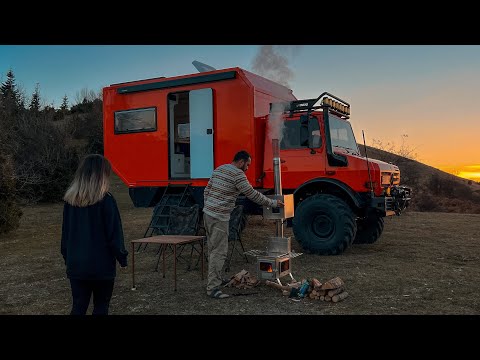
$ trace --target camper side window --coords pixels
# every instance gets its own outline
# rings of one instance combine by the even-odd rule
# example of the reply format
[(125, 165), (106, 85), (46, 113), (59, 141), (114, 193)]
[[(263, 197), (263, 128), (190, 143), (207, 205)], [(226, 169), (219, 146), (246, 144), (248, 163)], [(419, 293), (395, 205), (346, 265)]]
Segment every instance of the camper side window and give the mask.
[(137, 109), (122, 111), (118, 111), (114, 113), (114, 133), (117, 134), (156, 131), (157, 124), (156, 123), (156, 108), (147, 108)]

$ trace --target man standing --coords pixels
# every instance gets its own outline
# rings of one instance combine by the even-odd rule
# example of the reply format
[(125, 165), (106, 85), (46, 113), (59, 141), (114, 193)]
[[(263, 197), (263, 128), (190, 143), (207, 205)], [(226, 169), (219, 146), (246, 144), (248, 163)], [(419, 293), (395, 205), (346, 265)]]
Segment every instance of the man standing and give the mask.
[(274, 207), (284, 207), (283, 201), (270, 199), (253, 188), (248, 181), (245, 173), (251, 163), (251, 158), (248, 152), (242, 150), (235, 155), (232, 163), (219, 166), (214, 170), (210, 179), (204, 191), (204, 224), (206, 231), (209, 258), (208, 267), (207, 295), (213, 298), (225, 298), (230, 296), (219, 289), (222, 284), (222, 269), (227, 256), (228, 248), (229, 222), (231, 213), (235, 205), (238, 196), (241, 192), (252, 201), (258, 204)]

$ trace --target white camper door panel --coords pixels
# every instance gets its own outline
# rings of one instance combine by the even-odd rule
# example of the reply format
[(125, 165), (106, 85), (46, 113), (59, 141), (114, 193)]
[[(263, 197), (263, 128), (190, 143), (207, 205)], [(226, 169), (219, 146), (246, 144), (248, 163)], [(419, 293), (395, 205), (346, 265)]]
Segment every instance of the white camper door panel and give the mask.
[(209, 178), (214, 169), (213, 148), (213, 95), (211, 87), (206, 89), (194, 90), (190, 91), (189, 96), (190, 133), (190, 155), (191, 179)]

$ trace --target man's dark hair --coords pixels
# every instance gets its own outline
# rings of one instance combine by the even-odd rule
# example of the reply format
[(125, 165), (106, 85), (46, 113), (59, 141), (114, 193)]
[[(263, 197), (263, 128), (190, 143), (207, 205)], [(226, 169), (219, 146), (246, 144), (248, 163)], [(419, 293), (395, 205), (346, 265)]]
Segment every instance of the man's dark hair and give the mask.
[(251, 156), (250, 155), (247, 151), (243, 150), (237, 152), (234, 157), (233, 162), (237, 162), (241, 160), (248, 161), (248, 160)]

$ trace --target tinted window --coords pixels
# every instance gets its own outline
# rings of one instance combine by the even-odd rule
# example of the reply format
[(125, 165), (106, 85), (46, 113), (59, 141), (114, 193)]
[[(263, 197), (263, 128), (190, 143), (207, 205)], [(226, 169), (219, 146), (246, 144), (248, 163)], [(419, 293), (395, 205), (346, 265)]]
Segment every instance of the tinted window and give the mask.
[[(308, 144), (301, 144), (301, 120), (288, 120), (284, 122), (283, 137), (279, 147), (283, 150), (288, 149), (308, 148)], [(321, 141), (320, 132), (317, 119), (311, 117), (310, 122), (310, 126), (312, 130), (313, 140), (313, 147), (321, 147)]]
[(115, 134), (122, 133), (138, 132), (155, 131), (156, 129), (156, 108), (144, 108), (142, 109), (138, 109), (125, 111), (121, 111), (115, 112)]

